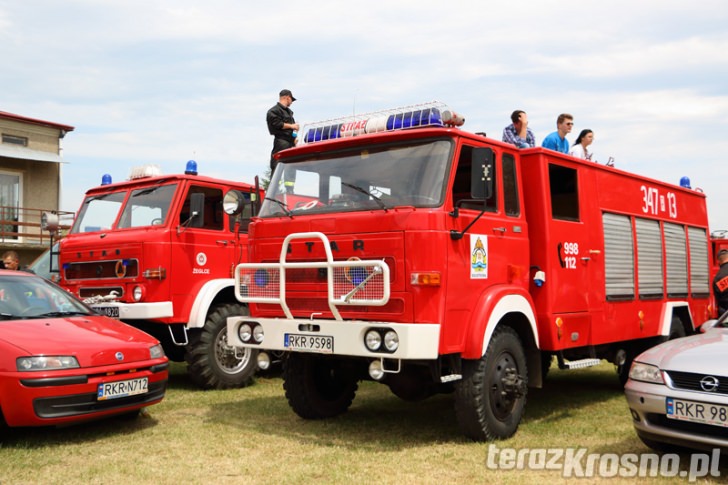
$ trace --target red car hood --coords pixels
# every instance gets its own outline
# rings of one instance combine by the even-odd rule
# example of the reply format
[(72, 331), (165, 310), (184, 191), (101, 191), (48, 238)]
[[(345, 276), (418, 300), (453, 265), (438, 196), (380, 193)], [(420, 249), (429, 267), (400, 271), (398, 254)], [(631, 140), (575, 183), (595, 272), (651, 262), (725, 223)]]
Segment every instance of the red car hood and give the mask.
[[(149, 360), (150, 358), (149, 348), (157, 343), (157, 340), (143, 332), (120, 322), (101, 316), (85, 316), (81, 317), (29, 319), (13, 321), (0, 321), (0, 339), (20, 350), (18, 356), (45, 355), (71, 355), (76, 357), (81, 367), (99, 366)], [(122, 360), (117, 359), (117, 351), (124, 355)]]

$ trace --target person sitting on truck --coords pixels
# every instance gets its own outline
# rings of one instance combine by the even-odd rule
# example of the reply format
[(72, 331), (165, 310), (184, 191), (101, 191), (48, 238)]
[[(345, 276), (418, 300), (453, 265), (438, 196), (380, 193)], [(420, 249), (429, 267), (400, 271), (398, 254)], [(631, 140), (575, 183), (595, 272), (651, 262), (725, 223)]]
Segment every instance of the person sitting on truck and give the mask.
[(593, 153), (588, 151), (588, 147), (592, 144), (594, 135), (592, 129), (583, 129), (580, 133), (570, 151), (570, 155), (578, 158), (588, 160), (592, 160)]
[(502, 140), (507, 143), (512, 144), (519, 148), (524, 148), (535, 147), (535, 137), (528, 124), (527, 114), (521, 110), (515, 110), (511, 116), (512, 124), (505, 127), (503, 131), (503, 136)]
[(572, 131), (573, 123), (573, 115), (566, 113), (561, 113), (557, 119), (557, 131), (550, 134), (543, 140), (542, 147), (552, 150), (567, 154), (569, 153), (569, 143), (565, 136)]
[(714, 278), (713, 283), (713, 289), (715, 298), (720, 316), (728, 310), (728, 249), (721, 249), (717, 255), (717, 261), (720, 267), (718, 272)]

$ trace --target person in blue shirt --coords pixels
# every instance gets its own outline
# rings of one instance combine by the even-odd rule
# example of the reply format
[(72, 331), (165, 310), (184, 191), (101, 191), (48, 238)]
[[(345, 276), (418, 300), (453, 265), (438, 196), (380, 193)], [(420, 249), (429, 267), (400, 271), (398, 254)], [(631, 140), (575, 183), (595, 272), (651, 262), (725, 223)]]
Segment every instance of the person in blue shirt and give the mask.
[(573, 117), (571, 114), (563, 113), (557, 117), (557, 131), (550, 134), (543, 140), (542, 147), (567, 154), (569, 153), (570, 146), (566, 136), (573, 129)]

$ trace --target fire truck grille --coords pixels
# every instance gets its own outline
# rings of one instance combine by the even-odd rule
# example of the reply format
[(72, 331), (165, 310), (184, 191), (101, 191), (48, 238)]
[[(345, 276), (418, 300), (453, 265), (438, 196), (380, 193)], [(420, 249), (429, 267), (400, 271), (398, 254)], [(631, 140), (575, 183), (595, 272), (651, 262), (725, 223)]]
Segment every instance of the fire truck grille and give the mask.
[(138, 260), (134, 259), (120, 259), (118, 260), (66, 263), (63, 268), (64, 274), (66, 280), (75, 280), (132, 278), (138, 276)]
[[(287, 303), (291, 311), (295, 314), (308, 316), (313, 312), (318, 312), (324, 314), (328, 313), (330, 309), (326, 298), (288, 298)], [(352, 314), (371, 313), (400, 315), (404, 313), (404, 300), (397, 298), (392, 298), (385, 306), (347, 306), (341, 308), (342, 314)], [(280, 306), (276, 304), (258, 304), (258, 309), (262, 311), (267, 311), (280, 312)]]
[[(383, 273), (374, 270), (375, 268), (362, 265), (363, 266), (340, 267), (333, 268), (333, 299), (353, 304), (359, 301), (366, 301), (383, 299), (385, 293)], [(275, 299), (280, 297), (280, 287), (281, 271), (276, 268), (256, 268), (241, 268), (239, 280), (241, 282), (240, 293), (250, 298), (271, 298)], [(300, 268), (286, 270), (286, 284), (318, 284), (320, 290), (320, 285), (327, 282), (325, 269), (313, 268), (298, 269)]]
[(97, 296), (107, 296), (112, 292), (116, 292), (117, 296), (120, 297), (124, 295), (124, 291), (122, 287), (107, 287), (95, 288), (83, 287), (79, 289), (79, 297), (83, 299), (84, 298), (89, 298)]

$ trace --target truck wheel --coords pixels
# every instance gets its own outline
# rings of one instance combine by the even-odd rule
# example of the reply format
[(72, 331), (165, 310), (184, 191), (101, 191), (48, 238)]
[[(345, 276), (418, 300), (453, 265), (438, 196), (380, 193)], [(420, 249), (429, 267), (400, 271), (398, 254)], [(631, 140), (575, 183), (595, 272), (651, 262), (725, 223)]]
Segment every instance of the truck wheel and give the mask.
[(226, 319), (230, 316), (248, 315), (247, 308), (241, 305), (233, 304), (219, 304), (211, 308), (203, 328), (198, 331), (190, 332), (185, 358), (188, 365), (188, 373), (195, 384), (204, 389), (223, 389), (239, 387), (243, 387), (251, 383), (253, 375), (257, 369), (257, 350), (246, 348), (237, 350), (238, 359), (234, 348), (227, 344), (227, 330)]
[(284, 361), (283, 370), (283, 375), (285, 394), (289, 404), (296, 414), (305, 419), (322, 419), (336, 416), (345, 412), (351, 405), (358, 388), (357, 378), (349, 369), (345, 368), (341, 361), (325, 358), (315, 355), (306, 355), (292, 352)]
[[(634, 358), (649, 347), (646, 346), (639, 349), (634, 349), (630, 346), (627, 350), (627, 355), (625, 363), (621, 366), (617, 366), (617, 371), (620, 383), (623, 387), (628, 380), (630, 371)], [(681, 321), (677, 316), (673, 316), (669, 333), (667, 339), (668, 340), (685, 337), (686, 333)]]
[(516, 432), (522, 416), (526, 400), (528, 376), (525, 355), (521, 341), (515, 331), (509, 327), (501, 326), (495, 330), (484, 356), (480, 360), (463, 362), (463, 379), (456, 383), (455, 398), (455, 411), (457, 420), (463, 433), (474, 441), (482, 441), (508, 438)]

